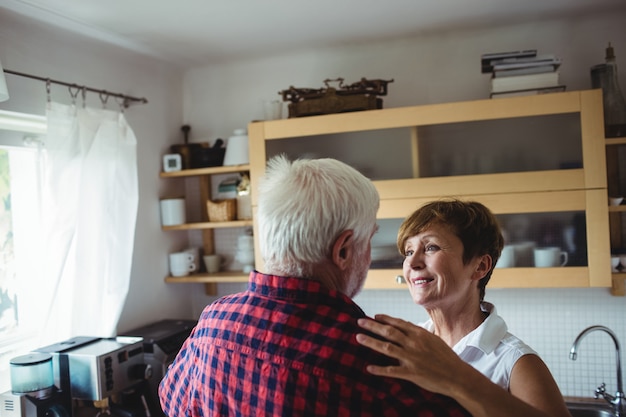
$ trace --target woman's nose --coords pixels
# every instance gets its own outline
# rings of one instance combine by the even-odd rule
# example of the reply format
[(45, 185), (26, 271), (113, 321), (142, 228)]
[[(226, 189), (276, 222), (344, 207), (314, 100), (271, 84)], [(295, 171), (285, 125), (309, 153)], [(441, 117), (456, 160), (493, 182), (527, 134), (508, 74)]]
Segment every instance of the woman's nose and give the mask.
[(405, 263), (406, 263), (413, 269), (419, 269), (423, 267), (424, 265), (423, 261), (421, 256), (416, 252), (411, 255), (406, 257), (405, 259)]

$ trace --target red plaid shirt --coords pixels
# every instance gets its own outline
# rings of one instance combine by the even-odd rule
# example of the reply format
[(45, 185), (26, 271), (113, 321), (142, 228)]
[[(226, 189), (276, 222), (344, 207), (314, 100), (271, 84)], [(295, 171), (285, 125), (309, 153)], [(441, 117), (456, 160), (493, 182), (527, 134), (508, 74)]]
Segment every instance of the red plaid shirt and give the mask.
[(358, 416), (465, 417), (470, 415), (453, 400), (424, 390), (409, 382), (371, 375), (364, 369), (367, 364), (388, 364), (390, 360), (358, 344), (354, 335), (362, 331), (355, 322), (366, 315), (353, 301), (341, 293), (329, 290), (316, 281), (273, 276), (251, 272), (248, 289), (244, 292), (223, 297), (205, 308), (196, 327), (186, 341), (160, 384), (159, 395), (164, 412), (171, 417), (194, 416)]

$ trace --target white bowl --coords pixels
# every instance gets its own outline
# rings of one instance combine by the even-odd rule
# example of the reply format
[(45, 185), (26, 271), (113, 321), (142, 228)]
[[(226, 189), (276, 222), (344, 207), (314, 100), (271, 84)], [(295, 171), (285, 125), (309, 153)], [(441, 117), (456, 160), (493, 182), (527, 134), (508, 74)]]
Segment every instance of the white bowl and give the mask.
[(609, 197), (609, 204), (612, 206), (619, 206), (622, 202), (624, 198), (624, 197), (619, 196), (621, 197)]

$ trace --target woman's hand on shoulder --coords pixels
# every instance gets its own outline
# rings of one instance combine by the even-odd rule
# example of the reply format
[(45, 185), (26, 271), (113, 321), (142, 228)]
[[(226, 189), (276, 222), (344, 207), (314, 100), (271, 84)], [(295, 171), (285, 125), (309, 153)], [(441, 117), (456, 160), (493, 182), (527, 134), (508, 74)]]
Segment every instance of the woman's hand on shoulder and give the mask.
[(459, 373), (465, 370), (472, 372), (473, 368), (461, 360), (458, 356), (441, 338), (422, 328), (404, 320), (384, 315), (376, 315), (374, 320), (370, 319), (359, 319), (358, 323), (360, 327), (380, 337), (378, 338), (362, 333), (356, 334), (357, 341), (362, 345), (398, 361), (398, 366), (386, 366), (368, 365), (367, 370), (372, 374), (403, 379), (414, 383), (428, 390), (448, 395), (452, 395), (459, 388)]

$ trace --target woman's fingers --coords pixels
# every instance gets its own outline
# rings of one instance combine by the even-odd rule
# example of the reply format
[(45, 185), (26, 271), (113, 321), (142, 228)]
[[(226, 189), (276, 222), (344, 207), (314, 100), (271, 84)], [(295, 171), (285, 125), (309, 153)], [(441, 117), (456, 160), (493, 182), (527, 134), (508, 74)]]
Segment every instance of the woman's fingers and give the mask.
[(400, 343), (406, 340), (408, 336), (418, 336), (420, 332), (425, 330), (407, 321), (389, 316), (383, 315), (376, 315), (374, 320), (366, 318), (358, 320), (359, 326), (375, 334), (395, 343)]
[(365, 334), (360, 333), (356, 335), (357, 342), (358, 342), (362, 345), (392, 358), (401, 359), (401, 350), (398, 346), (391, 342), (378, 339), (374, 338)]

